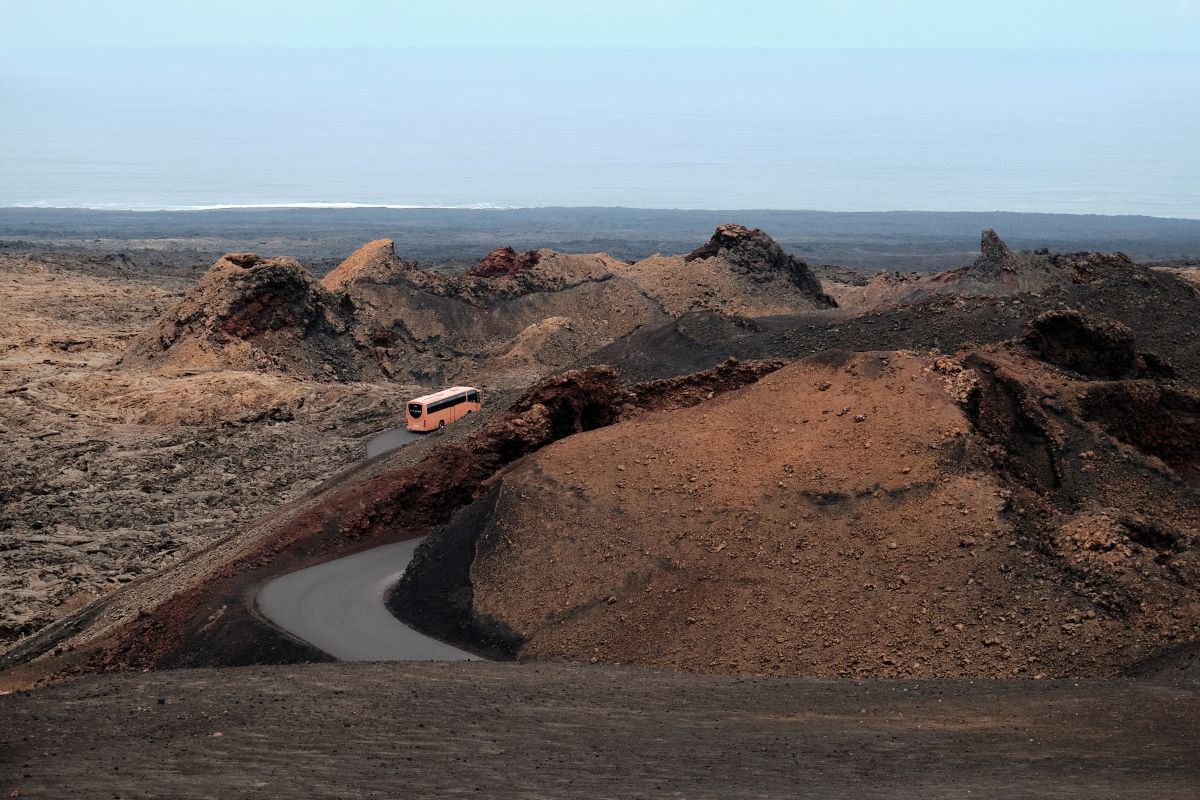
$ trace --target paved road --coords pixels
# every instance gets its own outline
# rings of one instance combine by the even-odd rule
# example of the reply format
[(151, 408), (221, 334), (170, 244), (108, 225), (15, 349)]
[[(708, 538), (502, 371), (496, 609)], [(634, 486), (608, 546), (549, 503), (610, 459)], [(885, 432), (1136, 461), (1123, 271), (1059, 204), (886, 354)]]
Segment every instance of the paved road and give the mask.
[(258, 608), (265, 617), (284, 630), (342, 661), (441, 661), (478, 660), (476, 656), (426, 636), (405, 625), (388, 611), (384, 603), (385, 594), (404, 572), (420, 539), (383, 546), (301, 570), (275, 579), (262, 588), (257, 597)]
[(375, 435), (366, 442), (366, 458), (370, 459), (383, 453), (391, 451), (420, 438), (421, 434), (415, 433), (405, 428), (394, 428)]

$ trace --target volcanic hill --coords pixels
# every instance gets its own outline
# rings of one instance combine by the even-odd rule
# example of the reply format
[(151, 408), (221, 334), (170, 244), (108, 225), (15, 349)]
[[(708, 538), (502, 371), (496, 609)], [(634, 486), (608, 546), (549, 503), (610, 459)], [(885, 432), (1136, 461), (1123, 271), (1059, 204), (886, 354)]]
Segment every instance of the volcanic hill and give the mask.
[(723, 224), (707, 244), (685, 256), (651, 258), (629, 265), (602, 253), (578, 255), (543, 249), (522, 253), (499, 247), (466, 273), (448, 276), (399, 259), (390, 239), (366, 243), (319, 282), (292, 259), (264, 259), (252, 254), (224, 255), (173, 310), (135, 342), (125, 361), (130, 367), (163, 365), (188, 369), (230, 368), (279, 371), (322, 380), (411, 380), (434, 383), (470, 376), (508, 386), (523, 385), (585, 357), (591, 351), (636, 329), (697, 310), (755, 316), (834, 307), (805, 263), (787, 254), (762, 231)]
[(688, 409), (651, 413), (554, 443), (508, 469), (489, 498), (426, 543), (397, 591), (394, 608), (420, 626), (461, 641), (502, 638), (520, 658), (567, 658), (699, 671), (853, 677), (996, 676), (1113, 676), (1200, 632), (1200, 501), (1196, 481), (1200, 436), (1200, 393), (1164, 380), (1159, 359), (1135, 352), (1127, 328), (1073, 314), (1039, 316), (1023, 342), (969, 348), (954, 357), (920, 352), (825, 352), (787, 366), (740, 390)]
[(708, 368), (731, 356), (744, 359), (801, 357), (829, 349), (857, 351), (904, 349), (955, 351), (970, 344), (1005, 341), (1023, 335), (1025, 325), (1042, 312), (1072, 310), (1120, 322), (1131, 330), (1142, 347), (1169, 360), (1180, 378), (1200, 386), (1200, 349), (1195, 346), (1192, 320), (1200, 318), (1200, 293), (1180, 270), (1152, 268), (1134, 263), (1123, 253), (1012, 251), (990, 231), (983, 232), (980, 257), (970, 265), (935, 275), (883, 273), (869, 279), (856, 279), (845, 270), (825, 270), (824, 288), (842, 304), (839, 309), (754, 317), (696, 311), (657, 324), (644, 326), (600, 348), (578, 364), (612, 364), (633, 380), (660, 378)]

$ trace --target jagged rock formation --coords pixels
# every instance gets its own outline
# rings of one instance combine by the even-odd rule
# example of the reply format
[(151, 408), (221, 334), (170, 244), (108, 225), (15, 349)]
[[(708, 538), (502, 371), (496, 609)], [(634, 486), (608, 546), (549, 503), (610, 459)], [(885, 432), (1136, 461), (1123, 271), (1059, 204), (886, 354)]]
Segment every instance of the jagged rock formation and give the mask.
[(717, 227), (709, 242), (686, 255), (684, 259), (686, 263), (713, 258), (723, 259), (735, 268), (761, 282), (769, 282), (778, 274), (784, 275), (818, 307), (836, 307), (836, 302), (824, 292), (819, 281), (812, 273), (805, 262), (785, 252), (773, 239), (760, 229), (750, 229), (738, 224), (725, 224)]
[(1040, 292), (1057, 285), (1091, 283), (1105, 269), (1132, 267), (1132, 262), (1122, 253), (1090, 253), (1052, 254), (1046, 249), (1014, 252), (1001, 240), (994, 230), (988, 229), (981, 234), (981, 254), (970, 267), (943, 274), (952, 278), (945, 283), (953, 285), (953, 291), (966, 294), (996, 294), (1022, 292)]
[(634, 282), (673, 316), (695, 311), (714, 311), (748, 317), (762, 316), (836, 307), (836, 302), (827, 294), (804, 262), (788, 254), (763, 231), (734, 224), (720, 225), (706, 244), (684, 256), (656, 256), (619, 268), (619, 273)]
[(1012, 259), (1013, 255), (1007, 244), (1002, 241), (994, 229), (984, 229), (981, 235), (980, 255), (973, 264), (973, 272), (979, 275), (999, 278), (1005, 267), (1009, 265)]
[(539, 251), (530, 251), (520, 254), (512, 248), (505, 246), (492, 251), (466, 274), (471, 277), (488, 278), (508, 278), (520, 271), (527, 269), (537, 264), (540, 258)]
[(1015, 252), (990, 228), (981, 233), (980, 255), (969, 265), (931, 275), (916, 273), (880, 273), (867, 281), (830, 283), (830, 292), (840, 298), (843, 305), (869, 308), (892, 304), (912, 304), (940, 294), (956, 294), (962, 296), (1000, 296), (1024, 293), (1042, 293), (1055, 287), (1093, 283), (1106, 273), (1132, 270), (1134, 265), (1125, 254), (1085, 252), (1058, 254), (1044, 249)]
[(835, 305), (803, 262), (787, 254), (764, 231), (723, 224), (705, 246), (684, 257), (654, 258), (630, 265), (602, 253), (578, 255), (543, 249), (520, 253), (506, 246), (493, 251), (466, 274), (449, 276), (423, 270), (397, 257), (392, 240), (380, 239), (362, 246), (318, 283), (291, 259), (264, 260), (246, 253), (224, 256), (153, 332), (140, 338), (126, 359), (129, 364), (167, 363), (188, 368), (226, 367), (281, 370), (331, 380), (386, 378), (435, 383), (466, 377), (509, 385), (521, 384), (578, 361), (593, 350), (637, 328), (695, 310), (709, 310), (749, 317), (826, 308)]
[(252, 253), (234, 253), (221, 257), (174, 309), (136, 339), (123, 361), (128, 365), (162, 364), (182, 368), (206, 368), (229, 367), (297, 372), (307, 375), (352, 378), (362, 375), (362, 365), (355, 360), (347, 338), (347, 321), (331, 294), (297, 262), (288, 258), (263, 259)]

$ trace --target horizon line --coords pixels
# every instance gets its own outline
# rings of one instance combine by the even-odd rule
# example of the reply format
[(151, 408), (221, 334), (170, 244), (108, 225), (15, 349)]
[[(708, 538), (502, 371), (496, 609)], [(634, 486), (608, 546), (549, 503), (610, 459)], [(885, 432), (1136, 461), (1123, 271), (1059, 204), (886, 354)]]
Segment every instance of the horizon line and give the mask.
[(292, 203), (224, 203), (170, 206), (126, 207), (115, 205), (85, 206), (34, 204), (0, 205), (0, 211), (90, 211), (120, 213), (175, 213), (225, 211), (312, 210), (431, 210), (454, 211), (495, 211), (597, 209), (639, 211), (746, 213), (751, 212), (839, 214), (1000, 214), (1113, 218), (1129, 217), (1190, 222), (1200, 222), (1200, 217), (1170, 216), (1131, 212), (1121, 213), (1042, 211), (1018, 211), (1001, 209), (979, 210), (933, 210), (913, 208), (849, 210), (830, 210), (815, 208), (787, 208), (753, 207), (736, 208), (615, 205), (506, 205), (485, 203), (463, 204), (411, 204), (309, 201)]

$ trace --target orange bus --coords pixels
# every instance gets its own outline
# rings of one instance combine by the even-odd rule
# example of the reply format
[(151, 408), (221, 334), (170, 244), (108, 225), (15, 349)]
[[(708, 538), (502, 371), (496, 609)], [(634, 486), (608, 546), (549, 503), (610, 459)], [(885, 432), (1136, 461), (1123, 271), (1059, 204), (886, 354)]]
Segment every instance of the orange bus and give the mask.
[(465, 386), (456, 386), (434, 393), (412, 399), (407, 405), (406, 418), (408, 431), (425, 432), (441, 429), (467, 415), (481, 410), (481, 396), (478, 388)]

